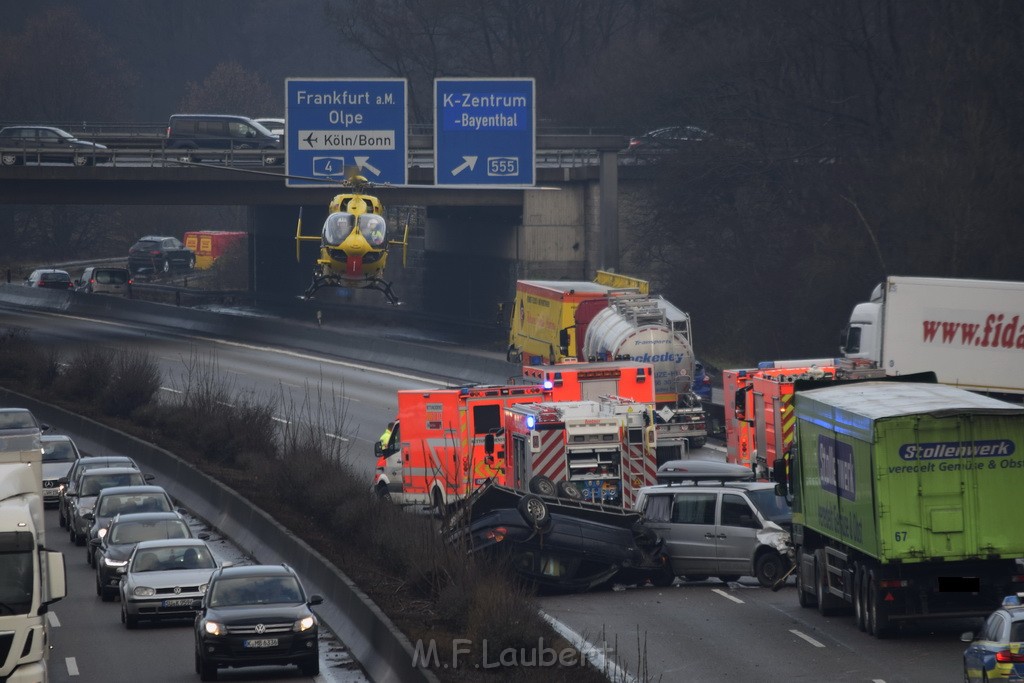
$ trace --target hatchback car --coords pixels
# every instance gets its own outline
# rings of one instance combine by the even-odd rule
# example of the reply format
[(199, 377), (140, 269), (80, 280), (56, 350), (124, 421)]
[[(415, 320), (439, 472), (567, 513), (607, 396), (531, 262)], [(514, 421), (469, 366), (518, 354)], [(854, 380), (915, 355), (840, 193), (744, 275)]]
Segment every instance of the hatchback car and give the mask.
[(152, 274), (161, 273), (168, 274), (176, 270), (193, 270), (196, 262), (195, 252), (175, 237), (167, 236), (146, 236), (139, 239), (129, 250), (128, 267), (131, 274)]
[(119, 456), (91, 456), (83, 457), (74, 463), (66, 476), (59, 480), (58, 522), (61, 528), (67, 527), (70, 516), (70, 503), (73, 495), (77, 490), (77, 481), (80, 477), (81, 473), (87, 470), (101, 467), (126, 466), (138, 469), (137, 465), (131, 457)]
[(320, 595), (307, 596), (296, 573), (288, 565), (251, 565), (220, 568), (214, 572), (204, 598), (196, 604), (200, 611), (195, 620), (195, 667), (202, 680), (216, 680), (217, 668), (297, 664), (306, 677), (319, 674), (318, 619), (309, 608), (324, 602)]
[(169, 512), (174, 510), (173, 501), (161, 486), (139, 485), (137, 486), (116, 486), (105, 488), (99, 493), (92, 511), (83, 514), (83, 518), (91, 523), (85, 535), (87, 563), (93, 567), (95, 562), (95, 546), (91, 543), (94, 539), (103, 537), (107, 532), (107, 528), (114, 516), (122, 513), (145, 512)]
[(693, 581), (715, 576), (724, 581), (733, 581), (742, 576), (754, 576), (762, 586), (771, 587), (784, 575), (792, 563), (789, 529), (792, 525), (792, 513), (784, 497), (776, 495), (774, 484), (769, 482), (744, 481), (752, 478), (751, 469), (742, 466), (710, 461), (688, 460), (667, 462), (658, 469), (659, 480), (674, 482), (641, 488), (635, 505), (649, 526), (663, 538), (672, 575)]
[(195, 604), (207, 590), (211, 575), (219, 566), (205, 541), (197, 538), (140, 541), (133, 550), (120, 583), (121, 619), (127, 629), (135, 629), (140, 620), (156, 620), (179, 618), (194, 619), (197, 608)]
[(0, 161), (5, 166), (46, 162), (69, 163), (79, 166), (86, 166), (110, 161), (111, 156), (106, 146), (93, 142), (78, 139), (69, 133), (59, 128), (47, 126), (10, 126), (0, 129)]
[(24, 281), (24, 285), (30, 287), (45, 288), (65, 290), (74, 289), (74, 284), (70, 276), (67, 271), (56, 269), (36, 269)]
[[(95, 553), (96, 579), (96, 593), (104, 601), (113, 600), (118, 594), (120, 580), (131, 554), (139, 542), (146, 541), (168, 539), (185, 539), (194, 537), (190, 528), (180, 513), (173, 512), (150, 512), (119, 514), (112, 519), (104, 535), (89, 542)], [(202, 532), (199, 537), (205, 537)]]
[(45, 506), (56, 507), (60, 501), (61, 484), (60, 480), (65, 478), (76, 461), (82, 457), (72, 438), (65, 435), (43, 435), (40, 439), (43, 452), (42, 468), (43, 501)]
[(112, 267), (100, 267), (92, 266), (84, 269), (82, 275), (76, 282), (76, 291), (86, 293), (101, 293), (125, 296), (129, 294), (132, 281), (128, 268)]
[(996, 680), (1024, 680), (1024, 608), (1018, 595), (1010, 595), (1005, 598), (1001, 607), (987, 618), (981, 630), (976, 633), (967, 632), (962, 635), (961, 640), (970, 643), (963, 655), (964, 680), (968, 682)]
[(128, 467), (108, 467), (87, 470), (79, 476), (76, 489), (73, 493), (69, 493), (69, 535), (71, 542), (81, 546), (85, 544), (92, 522), (91, 516), (97, 498), (103, 489), (114, 486), (133, 486), (146, 484), (146, 478), (139, 470)]

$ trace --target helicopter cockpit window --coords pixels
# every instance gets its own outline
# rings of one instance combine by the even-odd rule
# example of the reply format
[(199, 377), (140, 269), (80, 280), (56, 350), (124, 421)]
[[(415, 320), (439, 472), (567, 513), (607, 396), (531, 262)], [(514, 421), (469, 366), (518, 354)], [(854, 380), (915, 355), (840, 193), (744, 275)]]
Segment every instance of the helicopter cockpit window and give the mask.
[(382, 216), (374, 214), (364, 214), (359, 217), (359, 225), (360, 231), (364, 238), (374, 247), (380, 247), (384, 244), (386, 236), (386, 224), (385, 220)]
[(322, 238), (325, 243), (331, 246), (339, 246), (348, 236), (351, 232), (354, 224), (354, 215), (344, 212), (336, 212), (329, 215), (325, 221), (322, 231)]

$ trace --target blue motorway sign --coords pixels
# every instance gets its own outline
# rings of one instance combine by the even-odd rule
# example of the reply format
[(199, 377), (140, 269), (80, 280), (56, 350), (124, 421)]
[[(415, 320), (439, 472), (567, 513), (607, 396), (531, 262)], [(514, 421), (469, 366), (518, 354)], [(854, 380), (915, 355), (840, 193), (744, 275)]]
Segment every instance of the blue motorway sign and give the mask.
[(354, 168), (371, 182), (407, 185), (407, 88), (405, 79), (307, 79), (289, 78), (286, 82), (286, 185), (290, 187), (324, 186), (326, 181), (341, 180)]
[(490, 187), (508, 185), (521, 186), (535, 184), (535, 79), (503, 79), (435, 78), (435, 140), (435, 184)]

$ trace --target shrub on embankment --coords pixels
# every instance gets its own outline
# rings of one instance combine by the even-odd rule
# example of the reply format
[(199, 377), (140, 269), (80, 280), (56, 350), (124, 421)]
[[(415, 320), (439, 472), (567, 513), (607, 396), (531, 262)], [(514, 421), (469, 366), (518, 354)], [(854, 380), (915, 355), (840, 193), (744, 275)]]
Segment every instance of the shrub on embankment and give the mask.
[[(183, 363), (179, 378), (164, 378), (156, 361), (144, 351), (88, 347), (70, 353), (43, 350), (20, 329), (0, 329), (0, 385), (54, 404), (138, 436), (178, 455), (246, 496), (344, 570), (414, 643), (436, 643), (438, 667), (432, 667), (442, 680), (606, 680), (599, 672), (578, 667), (476, 669), (484, 642), (490, 654), (513, 648), (523, 661), (542, 643), (545, 648), (567, 648), (540, 617), (531, 593), (506, 567), (487, 563), (440, 539), (434, 518), (406, 513), (370, 495), (368, 483), (352, 475), (347, 464), (347, 441), (335, 437), (346, 433), (346, 397), (319, 382), (308, 387), (300, 405), (282, 397), (255, 396), (223, 383), (215, 359), (203, 359), (193, 352)], [(471, 650), (459, 659), (466, 667), (455, 670), (442, 665), (454, 661), (453, 642), (464, 638)]]

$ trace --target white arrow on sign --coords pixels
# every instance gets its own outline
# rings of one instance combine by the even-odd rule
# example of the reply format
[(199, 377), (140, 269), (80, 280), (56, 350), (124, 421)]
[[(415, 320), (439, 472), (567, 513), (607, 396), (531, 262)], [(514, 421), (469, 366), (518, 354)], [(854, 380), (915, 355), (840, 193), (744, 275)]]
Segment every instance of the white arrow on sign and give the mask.
[(472, 171), (478, 158), (477, 156), (463, 156), (464, 162), (452, 170), (451, 173), (454, 177), (467, 168)]
[(381, 173), (381, 171), (372, 165), (368, 163), (369, 156), (355, 156), (354, 160), (357, 166), (370, 172), (375, 175), (379, 176)]

